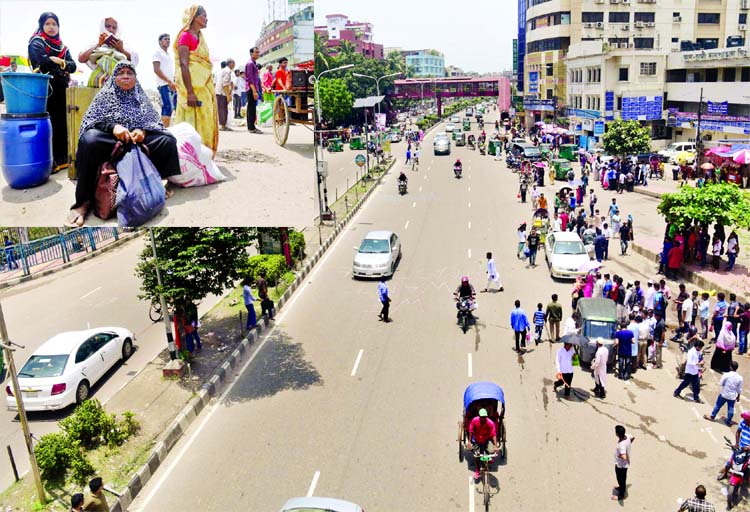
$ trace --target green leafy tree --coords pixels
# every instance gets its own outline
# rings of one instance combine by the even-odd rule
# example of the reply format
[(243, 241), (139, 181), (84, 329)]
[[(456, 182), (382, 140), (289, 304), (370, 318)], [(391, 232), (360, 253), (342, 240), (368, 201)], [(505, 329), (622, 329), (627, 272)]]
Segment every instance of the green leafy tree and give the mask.
[(331, 57), (327, 47), (327, 40), (318, 34), (314, 34), (314, 53), (315, 73), (318, 74), (330, 68)]
[(603, 137), (603, 145), (605, 150), (611, 155), (631, 155), (650, 152), (650, 131), (648, 127), (642, 127), (638, 121), (626, 121), (619, 119), (613, 122), (608, 124), (606, 132)]
[(163, 283), (160, 288), (157, 283), (150, 240), (146, 245), (140, 256), (140, 260), (136, 269), (136, 274), (141, 280), (142, 299), (156, 300), (162, 292), (171, 304), (184, 300), (199, 301), (211, 294), (220, 294), (240, 278), (248, 258), (247, 248), (257, 240), (257, 231), (253, 228), (171, 228), (154, 230), (156, 242), (159, 266)]
[(319, 80), (318, 89), (319, 99), (322, 111), (322, 117), (324, 122), (330, 122), (338, 125), (347, 120), (352, 114), (354, 98), (352, 94), (347, 87), (345, 80), (340, 78), (329, 78), (325, 77)]
[(662, 200), (657, 209), (667, 222), (682, 226), (695, 220), (710, 225), (716, 223), (727, 226), (750, 228), (750, 192), (742, 190), (734, 184), (728, 183), (721, 184), (708, 184), (701, 188), (693, 187), (682, 187), (677, 193), (663, 194)]

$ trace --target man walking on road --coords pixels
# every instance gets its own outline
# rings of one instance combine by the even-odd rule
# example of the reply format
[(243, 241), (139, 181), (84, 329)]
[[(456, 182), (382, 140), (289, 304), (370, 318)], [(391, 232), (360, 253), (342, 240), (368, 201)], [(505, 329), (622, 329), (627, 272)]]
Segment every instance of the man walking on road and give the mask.
[(562, 347), (558, 350), (556, 358), (557, 379), (553, 385), (555, 393), (560, 386), (564, 386), (564, 395), (566, 399), (570, 399), (570, 392), (574, 373), (572, 360), (574, 353), (573, 345), (569, 343), (564, 343)]
[(608, 348), (603, 345), (603, 339), (599, 336), (596, 340), (597, 348), (591, 367), (595, 382), (595, 388), (592, 390), (598, 398), (602, 399), (606, 398), (607, 363), (609, 354)]
[(548, 323), (549, 329), (548, 333), (551, 342), (556, 342), (560, 340), (560, 323), (562, 320), (562, 309), (561, 305), (558, 301), (558, 295), (554, 293), (551, 297), (552, 301), (547, 304), (545, 311), (545, 319)]
[(536, 267), (536, 258), (538, 247), (540, 242), (540, 238), (535, 228), (532, 228), (531, 232), (527, 239), (527, 243), (526, 245), (529, 251), (529, 262), (531, 267)]
[[(526, 349), (526, 335), (530, 328), (529, 322), (525, 312), (521, 307), (521, 302), (517, 298), (514, 303), (515, 309), (511, 311), (510, 320), (511, 326), (514, 331), (515, 341), (515, 351), (520, 352), (521, 348)], [(520, 347), (522, 343), (524, 347)]]
[(632, 372), (632, 354), (633, 332), (626, 328), (626, 324), (622, 324), (620, 329), (615, 334), (615, 344), (617, 348), (618, 360), (618, 377), (622, 380), (628, 380)]
[(732, 361), (730, 364), (731, 371), (723, 374), (719, 383), (721, 389), (716, 401), (716, 403), (711, 415), (704, 415), (704, 418), (710, 421), (714, 421), (718, 413), (725, 403), (727, 404), (727, 415), (724, 423), (728, 426), (731, 426), (735, 403), (739, 400), (740, 395), (742, 391), (743, 379), (737, 372), (739, 366), (737, 361)]
[(698, 485), (695, 490), (695, 497), (688, 499), (679, 507), (678, 512), (716, 512), (715, 506), (712, 503), (705, 500), (706, 494), (706, 488), (702, 485)]
[(625, 427), (618, 424), (615, 428), (615, 433), (617, 437), (617, 444), (615, 454), (615, 470), (617, 482), (616, 494), (611, 497), (612, 500), (624, 500), (627, 494), (627, 474), (631, 460), (630, 454), (632, 444), (634, 440), (634, 436), (627, 436)]
[(705, 364), (702, 358), (702, 350), (704, 343), (700, 340), (696, 340), (693, 346), (688, 352), (683, 381), (675, 390), (673, 394), (676, 398), (682, 398), (681, 391), (690, 385), (692, 387), (694, 402), (698, 403), (702, 403), (699, 396), (700, 390), (700, 378), (699, 371)]
[(499, 291), (503, 291), (504, 289), (500, 281), (499, 277), (493, 257), (491, 252), (486, 252), (487, 262), (487, 272), (488, 280), (485, 288), (482, 292), (488, 292), (491, 284), (497, 285)]
[(378, 298), (382, 305), (381, 311), (378, 316), (380, 320), (387, 323), (391, 321), (388, 315), (391, 300), (389, 296), (389, 292), (384, 277), (380, 282), (378, 288)]
[(253, 47), (250, 51), (250, 59), (245, 66), (245, 80), (247, 88), (247, 111), (246, 115), (247, 121), (248, 132), (258, 134), (263, 132), (256, 127), (257, 113), (257, 104), (262, 93), (262, 87), (260, 77), (260, 72), (257, 60), (260, 55), (259, 47)]

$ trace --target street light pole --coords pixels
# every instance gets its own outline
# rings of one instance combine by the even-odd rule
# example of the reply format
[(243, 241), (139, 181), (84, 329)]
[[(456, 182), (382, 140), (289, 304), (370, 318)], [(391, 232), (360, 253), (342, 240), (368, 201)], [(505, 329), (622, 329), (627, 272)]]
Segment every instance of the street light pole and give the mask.
[(697, 117), (696, 138), (697, 160), (697, 166), (699, 169), (703, 162), (703, 147), (701, 133), (701, 123), (703, 103), (703, 87), (700, 90), (700, 97), (699, 101)]
[[(324, 161), (324, 154), (322, 148), (322, 139), (320, 144), (314, 142), (316, 169), (316, 186), (318, 191), (319, 207), (319, 217), (321, 221), (324, 213), (328, 211), (327, 192), (327, 181), (325, 176), (321, 176), (318, 166), (318, 161)], [(315, 97), (315, 111), (317, 115), (317, 122), (314, 122), (314, 129), (322, 124), (322, 111), (319, 90), (319, 82), (321, 77), (326, 74), (354, 67), (354, 64), (349, 64), (339, 67), (323, 71), (315, 77), (314, 89)], [(323, 185), (323, 192), (321, 195), (321, 182)], [(320, 156), (319, 150), (318, 146), (320, 146)]]
[[(159, 293), (159, 297), (164, 324), (168, 347), (170, 354), (170, 360), (176, 360), (176, 348), (170, 323), (170, 317), (166, 300), (163, 293)], [(162, 284), (162, 280), (158, 262), (156, 242), (153, 228), (149, 228), (151, 244), (158, 286), (161, 290)]]
[[(34, 452), (32, 439), (23, 402), (22, 395), (18, 380), (18, 376), (13, 355), (12, 343), (8, 336), (7, 329), (1, 304), (0, 306), (0, 348), (5, 349), (5, 357), (8, 362), (8, 367), (13, 387), (13, 391), (28, 453), (30, 458), (30, 463), (35, 483), (39, 501), (43, 505), (47, 503), (46, 497), (39, 470)], [(15, 344), (21, 348), (25, 347)]]

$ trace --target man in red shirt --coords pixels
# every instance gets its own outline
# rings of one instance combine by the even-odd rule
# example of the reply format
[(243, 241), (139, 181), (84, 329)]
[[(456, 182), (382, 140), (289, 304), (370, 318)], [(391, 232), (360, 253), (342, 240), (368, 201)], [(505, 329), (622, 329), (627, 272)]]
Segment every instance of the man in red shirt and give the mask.
[(677, 275), (683, 260), (683, 249), (681, 246), (679, 241), (675, 241), (674, 247), (670, 250), (668, 254), (666, 274), (668, 278), (676, 279)]
[[(470, 443), (467, 443), (467, 450), (474, 450), (475, 457), (477, 458), (476, 462), (474, 476), (476, 480), (480, 477), (479, 462), (478, 457), (483, 454), (489, 454), (494, 453), (496, 445), (498, 446), (496, 425), (493, 420), (488, 419), (488, 414), (486, 409), (483, 408), (479, 410), (479, 415), (471, 420), (468, 430)], [(488, 446), (491, 440), (493, 444), (492, 447)], [(470, 444), (473, 440), (474, 445)]]

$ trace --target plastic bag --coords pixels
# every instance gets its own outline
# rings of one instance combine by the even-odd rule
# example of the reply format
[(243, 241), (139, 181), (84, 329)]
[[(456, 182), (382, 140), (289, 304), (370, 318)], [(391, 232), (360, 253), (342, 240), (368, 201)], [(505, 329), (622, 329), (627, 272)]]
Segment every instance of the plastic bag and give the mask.
[(163, 209), (165, 201), (165, 189), (162, 184), (160, 175), (152, 163), (138, 145), (132, 147), (126, 155), (116, 165), (117, 171), (120, 178), (116, 198), (118, 225), (125, 227), (134, 227), (142, 225), (157, 214)]
[(208, 185), (227, 180), (212, 159), (212, 151), (202, 144), (200, 136), (190, 123), (182, 122), (167, 129), (177, 138), (177, 144), (181, 174), (169, 177), (167, 181), (181, 187), (190, 187)]

